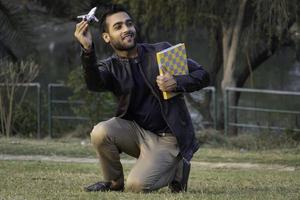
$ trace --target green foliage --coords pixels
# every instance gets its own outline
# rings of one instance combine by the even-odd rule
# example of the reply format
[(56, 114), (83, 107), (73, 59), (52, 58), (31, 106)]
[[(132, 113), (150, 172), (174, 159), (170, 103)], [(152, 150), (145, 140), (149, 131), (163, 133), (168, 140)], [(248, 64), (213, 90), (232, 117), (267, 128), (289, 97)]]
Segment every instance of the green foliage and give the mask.
[(72, 107), (75, 113), (79, 116), (89, 117), (91, 119), (89, 121), (90, 125), (94, 125), (99, 122), (107, 119), (113, 116), (116, 108), (116, 102), (112, 93), (107, 92), (99, 93), (91, 92), (87, 90), (83, 75), (83, 71), (81, 67), (78, 67), (72, 71), (69, 76), (67, 85), (72, 89), (73, 95), (69, 98), (72, 100), (82, 100), (86, 103), (82, 106)]
[(176, 39), (182, 39), (186, 36), (185, 31), (187, 27), (191, 25), (193, 18), (190, 17), (192, 13), (189, 10), (194, 4), (189, 1), (167, 0), (158, 0), (154, 1), (148, 0), (141, 1), (137, 0), (115, 0), (112, 2), (121, 4), (126, 5), (136, 21), (137, 26), (143, 39), (147, 41), (154, 41), (160, 39), (160, 40), (168, 38), (170, 42)]
[(16, 135), (33, 138), (34, 137), (38, 137), (36, 136), (37, 132), (37, 119), (36, 106), (36, 102), (28, 101), (23, 102), (22, 105), (17, 106), (14, 110), (14, 124), (13, 131), (15, 135)]
[[(221, 1), (217, 0), (203, 0), (199, 1), (189, 0), (184, 1), (180, 0), (155, 0), (157, 1), (146, 0), (142, 1), (138, 0), (114, 0), (113, 2), (127, 5), (136, 20), (137, 25), (140, 30), (143, 39), (147, 41), (153, 41), (167, 39), (170, 41), (186, 39), (188, 30), (196, 33), (204, 29), (209, 33), (211, 40), (215, 40), (215, 34), (231, 27), (234, 25), (239, 7), (240, 1), (236, 0)], [(296, 21), (297, 4), (297, 0), (248, 0), (247, 3), (243, 25), (242, 34), (240, 46), (243, 47), (245, 52), (250, 52), (251, 49), (257, 51), (267, 45), (271, 45), (272, 39), (276, 38), (281, 41), (287, 40), (289, 36), (287, 32), (292, 23)], [(216, 45), (211, 47), (218, 48)]]

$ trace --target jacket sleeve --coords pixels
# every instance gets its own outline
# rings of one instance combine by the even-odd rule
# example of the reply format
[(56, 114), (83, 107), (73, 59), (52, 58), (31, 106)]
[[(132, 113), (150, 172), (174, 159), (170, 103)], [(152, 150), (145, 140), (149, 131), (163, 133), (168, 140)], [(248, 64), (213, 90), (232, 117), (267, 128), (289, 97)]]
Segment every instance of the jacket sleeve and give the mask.
[(95, 53), (94, 49), (93, 49), (89, 52), (85, 52), (83, 49), (81, 52), (81, 57), (83, 68), (85, 81), (88, 89), (92, 91), (95, 91), (99, 92), (107, 90), (112, 90), (113, 80), (114, 78), (110, 71), (108, 70), (107, 65), (106, 63), (102, 61), (98, 62)]
[(175, 79), (177, 83), (177, 87), (175, 91), (176, 92), (191, 92), (196, 91), (208, 86), (210, 81), (208, 72), (200, 65), (191, 59), (188, 59), (188, 63), (189, 73), (188, 75), (180, 75), (174, 76)]

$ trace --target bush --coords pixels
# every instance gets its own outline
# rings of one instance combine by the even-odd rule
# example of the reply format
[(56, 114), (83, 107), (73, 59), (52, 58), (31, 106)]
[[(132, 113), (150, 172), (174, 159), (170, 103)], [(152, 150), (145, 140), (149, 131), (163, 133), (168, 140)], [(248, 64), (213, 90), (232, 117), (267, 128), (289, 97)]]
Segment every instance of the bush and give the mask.
[(116, 107), (116, 101), (112, 93), (108, 92), (99, 93), (95, 92), (89, 92), (86, 86), (83, 75), (83, 71), (80, 66), (71, 72), (69, 76), (67, 85), (72, 89), (73, 93), (69, 100), (83, 100), (86, 104), (83, 106), (72, 107), (72, 109), (77, 115), (82, 116), (86, 116), (90, 118), (89, 125), (94, 125), (101, 121), (106, 120), (114, 115)]
[(13, 62), (4, 59), (0, 59), (0, 83), (2, 84), (0, 90), (0, 122), (1, 126), (0, 128), (0, 132), (8, 137), (12, 134), (15, 128), (16, 123), (22, 121), (26, 120), (27, 116), (30, 116), (31, 110), (27, 110), (26, 114), (23, 114), (21, 118), (17, 115), (20, 110), (17, 110), (22, 107), (26, 96), (28, 87), (22, 88), (17, 85), (21, 83), (25, 84), (32, 82), (37, 76), (39, 72), (40, 66), (34, 62), (30, 60), (23, 61), (17, 62)]
[(14, 119), (13, 134), (16, 135), (28, 137), (36, 137), (37, 131), (37, 122), (36, 105), (31, 102), (27, 101), (22, 104), (22, 105), (17, 107), (14, 111)]

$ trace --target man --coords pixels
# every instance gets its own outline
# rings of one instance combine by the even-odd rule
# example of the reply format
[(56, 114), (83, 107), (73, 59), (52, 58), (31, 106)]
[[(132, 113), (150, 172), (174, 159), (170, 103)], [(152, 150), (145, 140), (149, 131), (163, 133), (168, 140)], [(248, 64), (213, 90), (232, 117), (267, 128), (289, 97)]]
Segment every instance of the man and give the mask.
[(112, 47), (114, 53), (111, 57), (97, 62), (88, 23), (84, 20), (76, 25), (75, 36), (82, 47), (82, 61), (86, 83), (89, 90), (100, 92), (105, 91), (111, 91), (117, 97), (119, 102), (116, 117), (98, 124), (93, 129), (91, 133), (91, 140), (99, 158), (104, 178), (104, 182), (98, 182), (85, 188), (86, 191), (122, 191), (124, 187), (124, 176), (119, 154), (123, 152), (138, 159), (136, 163), (130, 172), (126, 181), (125, 190), (139, 192), (153, 191), (168, 185), (172, 192), (186, 191), (190, 167), (189, 162), (199, 146), (196, 140), (190, 117), (182, 94), (165, 101), (162, 96), (162, 91), (187, 92), (192, 92), (207, 86), (209, 82), (209, 75), (198, 63), (188, 59), (189, 75), (173, 76), (167, 73), (163, 76), (159, 76), (156, 58), (156, 52), (171, 46), (166, 42), (154, 44), (136, 44), (136, 30), (130, 14), (123, 8), (117, 5), (112, 5), (103, 12), (100, 22), (103, 40)]

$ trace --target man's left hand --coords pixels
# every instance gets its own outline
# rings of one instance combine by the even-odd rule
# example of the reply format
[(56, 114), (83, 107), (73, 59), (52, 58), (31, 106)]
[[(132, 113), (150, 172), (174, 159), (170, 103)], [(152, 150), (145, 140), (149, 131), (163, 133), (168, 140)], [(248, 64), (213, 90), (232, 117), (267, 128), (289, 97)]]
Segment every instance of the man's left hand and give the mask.
[(157, 77), (156, 81), (158, 86), (161, 91), (166, 92), (171, 92), (175, 90), (177, 86), (176, 80), (174, 78), (170, 73), (165, 70), (163, 70), (163, 75), (161, 75), (157, 76)]

